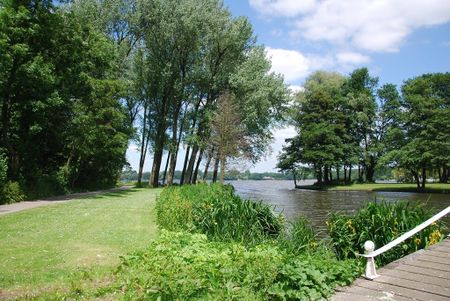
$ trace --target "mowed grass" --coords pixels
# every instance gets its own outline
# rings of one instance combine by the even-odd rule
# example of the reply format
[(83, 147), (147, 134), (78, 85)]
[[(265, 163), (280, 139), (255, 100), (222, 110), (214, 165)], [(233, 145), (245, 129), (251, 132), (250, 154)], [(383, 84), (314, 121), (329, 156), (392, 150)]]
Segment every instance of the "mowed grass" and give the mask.
[(297, 188), (302, 189), (322, 190), (353, 191), (384, 191), (407, 192), (414, 192), (437, 193), (450, 193), (450, 184), (440, 183), (427, 183), (424, 191), (418, 190), (416, 184), (390, 183), (366, 183), (364, 184), (340, 185), (323, 187), (323, 186), (310, 185), (302, 186), (297, 186)]
[(140, 248), (144, 248), (157, 234), (154, 209), (155, 199), (160, 189), (131, 189), (70, 201), (65, 203), (46, 206), (0, 216), (0, 297), (25, 293), (65, 289), (72, 283), (78, 281), (87, 274), (96, 275), (96, 281), (109, 276), (119, 261), (119, 256)]

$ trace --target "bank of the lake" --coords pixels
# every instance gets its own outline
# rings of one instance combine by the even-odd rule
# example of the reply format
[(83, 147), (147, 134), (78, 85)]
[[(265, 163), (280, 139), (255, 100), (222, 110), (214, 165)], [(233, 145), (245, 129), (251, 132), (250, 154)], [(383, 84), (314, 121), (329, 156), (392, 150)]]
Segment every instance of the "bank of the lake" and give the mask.
[(340, 185), (319, 186), (314, 184), (300, 185), (296, 186), (297, 189), (316, 190), (343, 191), (369, 191), (400, 192), (425, 193), (439, 193), (450, 194), (450, 183), (427, 183), (425, 189), (421, 190), (417, 189), (417, 185), (410, 183), (364, 183), (362, 184)]

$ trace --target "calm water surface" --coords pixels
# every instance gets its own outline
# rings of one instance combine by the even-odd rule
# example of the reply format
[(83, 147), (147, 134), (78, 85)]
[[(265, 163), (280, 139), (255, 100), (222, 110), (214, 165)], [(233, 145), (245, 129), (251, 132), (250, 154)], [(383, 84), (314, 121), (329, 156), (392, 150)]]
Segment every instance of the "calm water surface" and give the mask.
[[(255, 200), (261, 200), (265, 203), (275, 206), (275, 210), (281, 212), (289, 219), (293, 219), (298, 216), (303, 215), (310, 219), (314, 226), (318, 230), (325, 230), (325, 221), (329, 212), (339, 211), (347, 213), (353, 213), (360, 207), (368, 202), (385, 200), (389, 201), (404, 200), (425, 203), (427, 207), (434, 208), (439, 211), (450, 205), (450, 195), (446, 194), (430, 194), (399, 192), (376, 192), (354, 191), (318, 191), (295, 189), (293, 181), (269, 181), (229, 181), (235, 188), (237, 193), (243, 198)], [(308, 185), (314, 183), (313, 179), (297, 183), (300, 185)], [(445, 218), (445, 224), (450, 225), (450, 215)]]

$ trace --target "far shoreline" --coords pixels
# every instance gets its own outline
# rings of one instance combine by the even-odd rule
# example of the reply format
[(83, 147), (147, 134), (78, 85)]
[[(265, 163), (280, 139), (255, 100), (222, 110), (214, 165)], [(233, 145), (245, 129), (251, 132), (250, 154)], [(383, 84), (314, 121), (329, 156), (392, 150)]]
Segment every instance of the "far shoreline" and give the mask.
[(404, 183), (365, 183), (363, 184), (339, 185), (322, 185), (320, 186), (315, 184), (311, 185), (296, 185), (295, 188), (298, 189), (308, 190), (329, 191), (352, 191), (383, 192), (401, 192), (424, 193), (431, 193), (446, 194), (450, 194), (450, 183), (427, 183), (424, 190), (421, 190), (417, 188), (416, 184), (412, 183), (402, 184)]

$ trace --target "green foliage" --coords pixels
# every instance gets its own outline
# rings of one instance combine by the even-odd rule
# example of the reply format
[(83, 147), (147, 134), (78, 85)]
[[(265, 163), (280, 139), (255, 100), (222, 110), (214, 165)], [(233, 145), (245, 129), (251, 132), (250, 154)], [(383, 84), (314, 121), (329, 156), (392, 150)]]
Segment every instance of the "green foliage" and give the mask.
[(0, 196), (0, 204), (4, 203), (9, 204), (22, 201), (26, 198), (18, 182), (11, 181), (7, 181), (3, 186), (1, 192), (2, 192)]
[(361, 271), (356, 262), (349, 260), (340, 262), (326, 256), (320, 258), (291, 256), (277, 247), (265, 244), (252, 247), (247, 247), (238, 243), (210, 242), (205, 235), (168, 232), (163, 230), (160, 236), (146, 250), (137, 252), (122, 258), (122, 262), (117, 272), (117, 292), (122, 291), (125, 300), (287, 300), (312, 300), (325, 298), (331, 295), (334, 286), (350, 283)]
[[(400, 202), (392, 203), (382, 202), (380, 203), (370, 203), (366, 206), (358, 210), (354, 216), (335, 213), (332, 214), (327, 222), (328, 229), (336, 255), (341, 259), (348, 258), (353, 258), (358, 254), (364, 254), (363, 244), (369, 239), (375, 243), (376, 248), (380, 248), (393, 240), (402, 234), (412, 229), (432, 216), (432, 212), (417, 204), (413, 205), (407, 202)], [(426, 228), (397, 246), (376, 258), (377, 263), (384, 265), (388, 263), (439, 241), (444, 236), (441, 232), (441, 224), (437, 223)]]
[(0, 148), (0, 189), (4, 184), (7, 178), (8, 162), (6, 156), (2, 150)]
[(273, 213), (270, 207), (264, 204), (242, 199), (234, 194), (232, 186), (216, 184), (209, 185), (204, 184), (165, 188), (157, 200), (156, 207), (158, 225), (163, 229), (174, 231), (189, 231), (206, 234), (211, 239), (226, 241), (256, 242), (270, 238), (276, 238), (283, 229), (283, 222), (282, 217)]
[(293, 222), (288, 226), (290, 226), (278, 240), (281, 245), (292, 253), (297, 254), (308, 252), (313, 252), (318, 250), (319, 245), (317, 237), (317, 234), (314, 230), (310, 222), (306, 217), (300, 216)]
[(33, 3), (29, 1), (6, 1), (0, 12), (0, 106), (3, 112), (0, 124), (0, 145), (5, 148), (8, 164), (8, 179), (22, 183), (30, 197), (36, 195), (46, 195), (68, 190), (90, 189), (113, 185), (121, 169), (130, 131), (126, 123), (127, 117), (120, 104), (122, 87), (115, 75), (115, 53), (113, 43), (100, 33), (59, 6), (54, 6), (51, 1)]

